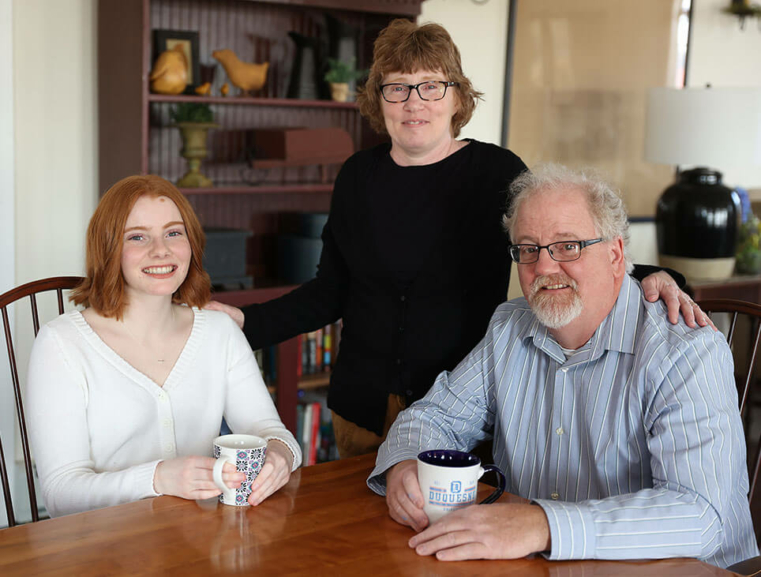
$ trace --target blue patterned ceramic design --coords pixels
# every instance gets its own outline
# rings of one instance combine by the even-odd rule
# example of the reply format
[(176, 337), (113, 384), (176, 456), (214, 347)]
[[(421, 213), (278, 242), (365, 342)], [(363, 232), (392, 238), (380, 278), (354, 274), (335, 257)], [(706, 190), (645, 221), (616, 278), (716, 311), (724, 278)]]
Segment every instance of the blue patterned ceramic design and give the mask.
[[(252, 484), (261, 470), (266, 452), (266, 442), (262, 439), (249, 435), (233, 435), (221, 436), (215, 440), (213, 450), (214, 457), (235, 464), (237, 471), (245, 473), (246, 478), (239, 488), (233, 489), (226, 486), (219, 498), (220, 502), (229, 505), (248, 506), (248, 498), (251, 493)], [(254, 441), (247, 441), (247, 439), (254, 439)]]

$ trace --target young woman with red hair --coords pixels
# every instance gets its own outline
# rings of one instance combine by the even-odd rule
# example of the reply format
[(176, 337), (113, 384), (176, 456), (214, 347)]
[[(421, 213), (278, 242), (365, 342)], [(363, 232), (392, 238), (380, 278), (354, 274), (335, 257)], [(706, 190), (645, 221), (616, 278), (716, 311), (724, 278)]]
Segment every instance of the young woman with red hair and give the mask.
[[(245, 337), (226, 314), (201, 309), (210, 298), (210, 280), (201, 267), (205, 238), (200, 224), (187, 200), (170, 182), (155, 176), (133, 176), (116, 183), (103, 197), (90, 222), (87, 235), (86, 278), (69, 298), (85, 310), (65, 313), (42, 328), (35, 342), (30, 362), (27, 402), (30, 437), (37, 465), (44, 501), (52, 517), (165, 494), (199, 500), (220, 494), (212, 479), (212, 441), (218, 435), (223, 416), (234, 432), (258, 435), (268, 440), (265, 464), (253, 487), (249, 502), (254, 506), (285, 484), (302, 459), (298, 445), (279, 418)], [(246, 476), (227, 463), (223, 475), (228, 486), (237, 488)]]

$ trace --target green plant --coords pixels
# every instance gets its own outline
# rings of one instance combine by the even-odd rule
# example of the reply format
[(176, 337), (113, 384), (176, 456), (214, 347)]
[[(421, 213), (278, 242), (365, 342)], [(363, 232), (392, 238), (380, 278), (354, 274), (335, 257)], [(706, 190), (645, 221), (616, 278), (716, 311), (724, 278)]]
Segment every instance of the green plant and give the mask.
[(755, 214), (750, 214), (746, 221), (741, 225), (739, 233), (738, 245), (736, 253), (736, 264), (737, 272), (741, 274), (756, 274), (761, 272), (761, 222)]
[(357, 70), (355, 66), (355, 59), (353, 58), (347, 62), (336, 59), (328, 58), (328, 62), (329, 68), (324, 77), (325, 81), (332, 83), (347, 83), (353, 80), (358, 80), (367, 75), (368, 70)]
[(188, 122), (206, 123), (213, 122), (214, 116), (213, 112), (208, 104), (202, 103), (185, 102), (179, 104), (170, 111), (171, 118), (173, 123)]

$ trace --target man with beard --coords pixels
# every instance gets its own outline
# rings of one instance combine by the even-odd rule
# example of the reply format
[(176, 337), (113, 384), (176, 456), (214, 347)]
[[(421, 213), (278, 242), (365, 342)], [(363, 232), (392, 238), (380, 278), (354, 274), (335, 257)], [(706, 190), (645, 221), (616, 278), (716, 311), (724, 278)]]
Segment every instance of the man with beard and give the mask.
[[(525, 297), (498, 306), (483, 340), (452, 372), (441, 373), (427, 395), (402, 412), (379, 450), (376, 467), (367, 482), (373, 490), (386, 496), (391, 518), (420, 532), (408, 542), (421, 555), (436, 555), (437, 559), (516, 558), (540, 551), (550, 559), (696, 557), (723, 567), (758, 554), (747, 499), (746, 452), (734, 381), (732, 355), (722, 335), (708, 327), (692, 329), (683, 324), (670, 325), (662, 302), (650, 303), (644, 297), (639, 284), (626, 273), (632, 267), (627, 252), (628, 222), (620, 197), (601, 179), (550, 164), (518, 178), (511, 187), (512, 211), (504, 220), (514, 244), (510, 249)], [(429, 526), (417, 477), (415, 456), (426, 449), (455, 449), (467, 451), (488, 438), (494, 439), (494, 459), (507, 476), (507, 490), (531, 500), (530, 504), (498, 504), (461, 508)]]

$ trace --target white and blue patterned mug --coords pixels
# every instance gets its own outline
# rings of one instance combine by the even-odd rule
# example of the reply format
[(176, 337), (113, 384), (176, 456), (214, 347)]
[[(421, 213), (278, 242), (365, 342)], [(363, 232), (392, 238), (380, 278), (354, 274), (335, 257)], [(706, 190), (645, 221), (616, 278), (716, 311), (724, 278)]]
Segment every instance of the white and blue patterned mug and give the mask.
[(430, 522), (433, 523), (452, 511), (474, 504), (476, 499), (478, 481), (485, 472), (493, 471), (498, 475), (498, 488), (479, 504), (487, 504), (495, 502), (505, 490), (505, 475), (496, 465), (481, 465), (481, 460), (475, 455), (461, 451), (440, 449), (426, 451), (419, 454), (417, 459), (419, 484), (424, 498), (424, 510)]
[[(237, 434), (230, 434), (217, 437), (213, 442), (213, 452), (216, 459), (213, 469), (213, 480), (218, 489), (222, 491), (219, 500), (222, 504), (237, 506), (249, 506), (248, 499), (252, 491), (251, 486), (258, 475), (264, 462), (266, 450), (266, 440), (253, 435)], [(246, 473), (246, 478), (238, 489), (228, 487), (223, 481), (222, 476), (223, 465), (228, 462), (233, 464), (239, 472)]]

